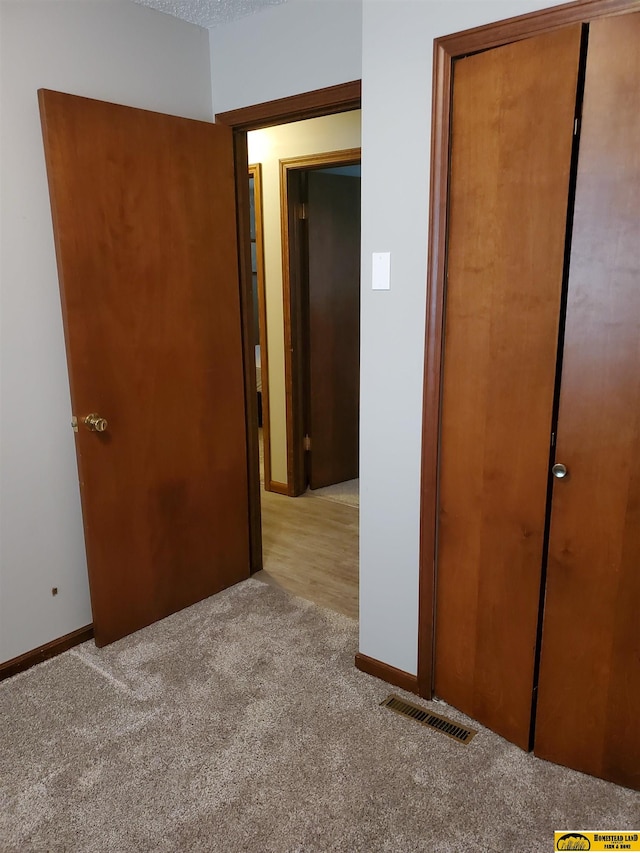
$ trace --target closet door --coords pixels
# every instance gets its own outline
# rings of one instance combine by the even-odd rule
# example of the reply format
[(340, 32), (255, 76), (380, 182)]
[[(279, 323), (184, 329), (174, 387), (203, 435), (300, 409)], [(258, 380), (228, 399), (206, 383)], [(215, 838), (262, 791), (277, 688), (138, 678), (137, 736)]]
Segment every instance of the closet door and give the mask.
[(640, 49), (640, 13), (598, 21), (590, 27), (571, 257), (556, 459), (568, 469), (567, 476), (554, 482), (535, 747), (536, 755), (635, 788), (640, 788), (640, 452)]
[(474, 55), (455, 62), (454, 80), (441, 442), (435, 656), (435, 694), (524, 748), (529, 746), (534, 665), (536, 650), (547, 482), (568, 196), (581, 34), (576, 26)]

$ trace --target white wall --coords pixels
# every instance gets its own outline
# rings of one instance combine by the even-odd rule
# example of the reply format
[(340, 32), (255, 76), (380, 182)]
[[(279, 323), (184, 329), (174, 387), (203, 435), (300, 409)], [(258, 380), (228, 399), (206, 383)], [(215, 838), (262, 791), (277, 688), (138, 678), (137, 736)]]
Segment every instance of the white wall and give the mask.
[(220, 112), (358, 79), (361, 75), (361, 16), (362, 0), (288, 0), (283, 4), (210, 31), (214, 113)]
[[(432, 42), (437, 37), (559, 3), (509, 0), (491, 2), (447, 0), (416, 2), (412, 0), (363, 0), (362, 203), (362, 263), (361, 490), (360, 651), (413, 674), (417, 672), (417, 621), (419, 530), (419, 500), (429, 181)], [(369, 287), (372, 251), (391, 251), (392, 290), (372, 293)]]
[[(36, 92), (39, 86), (199, 119), (212, 120), (208, 31), (128, 2), (2, 0), (0, 4), (1, 150), (1, 368), (0, 662), (7, 660), (91, 622), (69, 396), (51, 221)], [(57, 598), (50, 594), (54, 585), (60, 590)]]
[(248, 133), (249, 163), (262, 163), (265, 277), (268, 351), (271, 462), (271, 480), (287, 484), (286, 397), (285, 391), (282, 235), (280, 201), (280, 159), (360, 147), (360, 110), (330, 116), (326, 116), (255, 131)]

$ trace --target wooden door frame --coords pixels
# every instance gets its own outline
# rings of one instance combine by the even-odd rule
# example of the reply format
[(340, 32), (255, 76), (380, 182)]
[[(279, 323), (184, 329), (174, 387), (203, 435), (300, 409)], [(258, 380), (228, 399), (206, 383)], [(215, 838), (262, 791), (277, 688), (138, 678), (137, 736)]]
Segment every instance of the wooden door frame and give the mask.
[(233, 130), (236, 185), (236, 210), (243, 346), (245, 382), (250, 549), (251, 573), (262, 570), (262, 541), (260, 507), (260, 489), (255, 358), (251, 343), (252, 313), (252, 285), (250, 255), (249, 198), (247, 132), (271, 126), (361, 109), (361, 79), (338, 85), (217, 114), (215, 122), (226, 125)]
[(450, 158), (451, 108), (453, 77), (453, 64), (456, 58), (556, 30), (572, 24), (589, 22), (604, 17), (640, 11), (638, 0), (575, 0), (577, 1), (459, 32), (434, 40), (432, 107), (432, 123), (426, 318), (421, 479), (418, 651), (418, 693), (429, 699), (433, 696), (435, 607), (437, 552), (438, 475), (441, 407), (441, 380), (443, 345), (443, 322), (445, 298), (446, 252)]
[(266, 318), (266, 300), (264, 266), (264, 239), (263, 216), (262, 177), (262, 163), (250, 164), (248, 170), (254, 181), (254, 207), (256, 242), (257, 297), (258, 297), (259, 334), (261, 373), (261, 403), (262, 417), (264, 468), (264, 481), (266, 485), (271, 481), (269, 399), (268, 364), (268, 340)]
[(303, 300), (302, 288), (308, 288), (308, 281), (303, 282), (297, 272), (301, 257), (305, 252), (293, 223), (296, 207), (305, 202), (298, 196), (299, 186), (290, 186), (290, 178), (293, 173), (300, 173), (316, 169), (361, 164), (361, 147), (279, 160), (280, 162), (280, 191), (283, 279), (285, 360), (286, 425), (287, 441), (287, 494), (293, 497), (304, 493), (307, 487), (306, 464), (304, 442), (307, 398), (309, 391), (306, 380), (308, 356), (304, 322), (300, 308)]

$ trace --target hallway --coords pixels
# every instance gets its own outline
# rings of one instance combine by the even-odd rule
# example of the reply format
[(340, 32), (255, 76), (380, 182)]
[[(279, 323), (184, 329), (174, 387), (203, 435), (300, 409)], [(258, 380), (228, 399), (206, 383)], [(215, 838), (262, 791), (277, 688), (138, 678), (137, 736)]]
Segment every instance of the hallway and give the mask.
[(261, 490), (264, 569), (255, 575), (256, 579), (284, 589), (293, 594), (355, 619), (358, 619), (358, 509), (308, 493), (298, 498), (292, 498)]

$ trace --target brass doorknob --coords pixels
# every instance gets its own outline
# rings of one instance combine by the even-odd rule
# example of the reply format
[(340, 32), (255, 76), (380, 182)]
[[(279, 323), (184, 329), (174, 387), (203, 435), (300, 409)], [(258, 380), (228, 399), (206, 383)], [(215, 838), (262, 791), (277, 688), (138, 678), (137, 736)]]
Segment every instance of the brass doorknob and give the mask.
[(108, 425), (107, 420), (94, 413), (93, 413), (86, 416), (83, 421), (90, 431), (104, 432), (106, 430)]
[(568, 470), (565, 465), (560, 463), (555, 463), (552, 468), (552, 473), (554, 477), (558, 479), (562, 479), (566, 477), (568, 473)]

